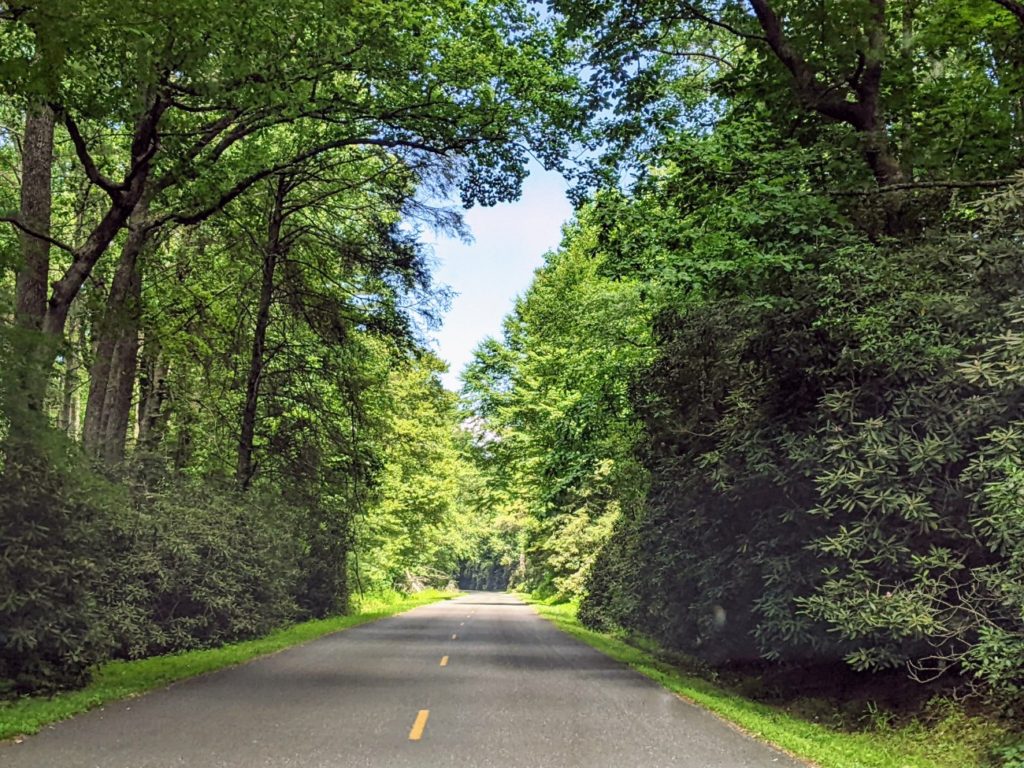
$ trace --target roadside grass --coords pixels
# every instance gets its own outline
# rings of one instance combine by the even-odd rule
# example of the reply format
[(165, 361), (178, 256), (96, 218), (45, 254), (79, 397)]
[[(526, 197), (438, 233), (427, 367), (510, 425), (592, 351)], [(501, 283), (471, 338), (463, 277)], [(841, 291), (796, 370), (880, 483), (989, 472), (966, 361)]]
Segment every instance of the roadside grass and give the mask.
[(1006, 727), (988, 718), (970, 715), (957, 705), (944, 700), (934, 701), (926, 720), (917, 719), (907, 724), (894, 725), (884, 712), (870, 712), (862, 730), (843, 730), (802, 718), (784, 708), (753, 701), (708, 680), (687, 673), (658, 657), (659, 649), (651, 643), (641, 643), (622, 636), (593, 631), (582, 626), (576, 618), (576, 606), (572, 604), (547, 604), (543, 601), (527, 597), (541, 616), (551, 621), (562, 630), (657, 682), (680, 696), (713, 712), (741, 729), (803, 760), (824, 768), (979, 768), (997, 765), (992, 756), (1001, 744), (1007, 744), (1013, 736)]
[(107, 662), (97, 667), (89, 684), (83, 689), (61, 693), (51, 697), (28, 697), (0, 703), (0, 740), (36, 733), (44, 726), (114, 701), (126, 698), (185, 679), (235, 665), (319, 638), (325, 635), (367, 623), (423, 605), (457, 596), (461, 593), (425, 590), (408, 596), (397, 593), (370, 595), (355, 602), (353, 612), (348, 615), (309, 621), (289, 626), (262, 637), (209, 649), (191, 651), (136, 660)]

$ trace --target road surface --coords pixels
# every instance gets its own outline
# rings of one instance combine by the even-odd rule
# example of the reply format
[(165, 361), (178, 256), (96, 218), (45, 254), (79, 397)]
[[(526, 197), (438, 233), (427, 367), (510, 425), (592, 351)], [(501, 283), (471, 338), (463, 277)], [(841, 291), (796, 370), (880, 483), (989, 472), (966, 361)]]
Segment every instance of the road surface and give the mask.
[(59, 723), (19, 744), (0, 744), (0, 766), (11, 768), (452, 768), (797, 768), (798, 762), (734, 730), (709, 713), (688, 704), (656, 684), (563, 633), (511, 595), (476, 593), (342, 632), (233, 668), (196, 678)]

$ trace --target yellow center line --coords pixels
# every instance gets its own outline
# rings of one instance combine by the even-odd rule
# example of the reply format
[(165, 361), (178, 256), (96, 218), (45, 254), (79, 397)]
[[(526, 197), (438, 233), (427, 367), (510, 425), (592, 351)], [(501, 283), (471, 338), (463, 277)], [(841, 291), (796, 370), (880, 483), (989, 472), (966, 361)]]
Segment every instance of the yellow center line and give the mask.
[(448, 662), (449, 656), (446, 655), (441, 658), (440, 662), (440, 666), (443, 667), (447, 666)]
[(429, 716), (429, 710), (424, 709), (419, 711), (411, 730), (409, 734), (409, 740), (417, 741), (421, 739)]
[(457, 638), (457, 634), (453, 634), (451, 639), (454, 640), (458, 639)]

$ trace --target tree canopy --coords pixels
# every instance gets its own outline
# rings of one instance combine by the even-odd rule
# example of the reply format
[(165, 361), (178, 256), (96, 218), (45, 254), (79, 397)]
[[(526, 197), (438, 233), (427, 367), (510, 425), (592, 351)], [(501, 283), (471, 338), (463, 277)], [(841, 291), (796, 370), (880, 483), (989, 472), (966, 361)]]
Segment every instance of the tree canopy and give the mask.
[(540, 594), (580, 600), (580, 616), (593, 627), (636, 633), (714, 665), (813, 669), (906, 670), (915, 680), (975, 688), (1004, 702), (1020, 699), (1024, 653), (1020, 569), (1024, 523), (1017, 482), (1020, 387), (1015, 381), (1020, 289), (1022, 27), (1012, 2), (853, 2), (830, 7), (801, 2), (555, 2), (562, 34), (587, 56), (590, 162), (576, 169), (581, 209), (497, 338), (481, 344), (466, 376), (466, 394), (486, 441), (480, 461), (521, 521), (519, 584)]
[[(544, 9), (520, 0), (391, 1), (27, 0), (0, 6), (0, 541), (0, 697), (79, 686), (97, 661), (205, 647), (259, 634), (291, 620), (345, 612), (353, 596), (427, 586), (512, 587), (575, 604), (589, 626), (641, 637), (713, 668), (895, 676), (976, 692), (1012, 712), (1024, 693), (1023, 397), (1024, 7), (1016, 0), (693, 0), (551, 0)], [(440, 386), (445, 365), (429, 344), (450, 295), (433, 281), (425, 230), (465, 235), (460, 209), (517, 199), (531, 157), (573, 179), (576, 214), (495, 337), (480, 343), (457, 395)]]
[(472, 508), (461, 502), (471, 475), (454, 400), (437, 382), (444, 365), (429, 352), (427, 334), (446, 305), (446, 290), (433, 285), (421, 230), (463, 234), (459, 207), (516, 199), (531, 156), (554, 168), (564, 158), (581, 119), (569, 48), (537, 13), (520, 2), (265, 2), (33, 2), (0, 5), (2, 201), (2, 438), (0, 696), (79, 684), (97, 658), (149, 655), (255, 635), (285, 621), (346, 611), (350, 594), (451, 582), (485, 536)]

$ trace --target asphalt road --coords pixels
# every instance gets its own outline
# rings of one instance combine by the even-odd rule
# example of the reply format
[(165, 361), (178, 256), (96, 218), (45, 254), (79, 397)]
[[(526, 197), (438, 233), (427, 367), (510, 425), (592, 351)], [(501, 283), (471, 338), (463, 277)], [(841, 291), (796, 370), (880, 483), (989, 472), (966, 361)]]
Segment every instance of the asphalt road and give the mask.
[(460, 599), (422, 607), (398, 616), (358, 627), (234, 668), (193, 679), (59, 723), (20, 744), (0, 744), (0, 765), (4, 768), (261, 768), (406, 768), (642, 768), (795, 768), (801, 764), (750, 738), (553, 627), (513, 596), (476, 592)]

